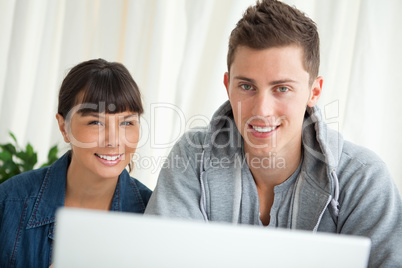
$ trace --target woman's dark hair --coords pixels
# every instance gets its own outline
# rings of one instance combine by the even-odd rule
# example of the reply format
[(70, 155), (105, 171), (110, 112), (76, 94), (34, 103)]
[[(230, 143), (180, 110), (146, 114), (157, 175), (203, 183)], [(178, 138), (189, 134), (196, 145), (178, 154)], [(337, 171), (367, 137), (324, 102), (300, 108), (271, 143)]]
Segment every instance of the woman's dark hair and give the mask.
[(121, 63), (111, 62), (101, 59), (95, 59), (80, 63), (71, 69), (63, 81), (59, 93), (58, 113), (62, 115), (65, 119), (74, 106), (84, 103), (83, 108), (79, 109), (78, 113), (95, 112), (103, 112), (112, 114), (127, 111), (135, 112), (141, 115), (143, 110), (140, 92), (136, 83), (126, 68)]

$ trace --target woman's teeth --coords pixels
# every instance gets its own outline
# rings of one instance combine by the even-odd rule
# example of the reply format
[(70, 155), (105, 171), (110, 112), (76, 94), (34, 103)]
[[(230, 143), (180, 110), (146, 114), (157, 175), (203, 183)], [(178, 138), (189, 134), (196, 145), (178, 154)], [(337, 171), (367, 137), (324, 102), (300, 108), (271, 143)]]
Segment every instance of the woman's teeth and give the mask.
[(252, 128), (256, 131), (261, 133), (265, 133), (270, 132), (276, 129), (279, 126), (271, 127), (264, 127), (252, 126)]
[(122, 154), (114, 156), (101, 155), (97, 154), (96, 155), (101, 158), (109, 161), (113, 161), (121, 157), (122, 155)]

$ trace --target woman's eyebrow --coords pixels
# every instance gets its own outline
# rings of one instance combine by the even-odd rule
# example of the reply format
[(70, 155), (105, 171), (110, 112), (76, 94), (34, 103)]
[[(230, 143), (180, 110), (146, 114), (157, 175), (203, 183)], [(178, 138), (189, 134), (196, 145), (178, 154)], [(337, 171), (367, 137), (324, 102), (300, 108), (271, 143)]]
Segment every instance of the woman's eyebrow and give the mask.
[(134, 114), (130, 114), (123, 117), (123, 119), (128, 119), (132, 117), (134, 117), (138, 118), (138, 114), (136, 113), (132, 113)]
[(99, 114), (100, 113), (90, 112), (85, 112), (87, 113), (83, 113), (82, 116), (85, 117), (92, 117), (101, 118), (105, 118), (104, 116)]
[[(87, 113), (83, 113), (82, 116), (85, 117), (93, 117), (100, 118), (104, 119), (105, 117), (105, 113), (88, 112)], [(138, 114), (136, 113), (132, 113), (134, 114), (131, 114), (123, 116), (121, 115), (117, 117), (121, 118), (126, 119), (133, 117), (138, 117)]]

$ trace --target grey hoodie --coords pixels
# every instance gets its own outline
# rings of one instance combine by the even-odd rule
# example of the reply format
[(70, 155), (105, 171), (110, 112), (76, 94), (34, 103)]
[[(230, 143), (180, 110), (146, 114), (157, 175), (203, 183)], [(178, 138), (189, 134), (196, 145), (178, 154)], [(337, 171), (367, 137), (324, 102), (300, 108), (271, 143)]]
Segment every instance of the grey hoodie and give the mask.
[[(303, 159), (298, 171), (285, 182), (287, 189), (284, 195), (279, 194), (281, 185), (274, 187), (275, 199), (271, 211), (271, 219), (270, 226), (306, 230), (363, 236), (371, 238), (372, 243), (369, 267), (402, 267), (402, 202), (398, 191), (383, 161), (373, 152), (343, 140), (339, 133), (328, 128), (321, 118), (318, 107), (307, 108), (302, 131)], [(235, 125), (230, 102), (225, 102), (214, 115), (208, 129), (195, 129), (188, 132), (175, 144), (161, 170), (156, 187), (144, 213), (171, 217), (248, 224), (261, 224), (259, 217), (259, 202), (256, 187), (244, 158), (242, 138)]]

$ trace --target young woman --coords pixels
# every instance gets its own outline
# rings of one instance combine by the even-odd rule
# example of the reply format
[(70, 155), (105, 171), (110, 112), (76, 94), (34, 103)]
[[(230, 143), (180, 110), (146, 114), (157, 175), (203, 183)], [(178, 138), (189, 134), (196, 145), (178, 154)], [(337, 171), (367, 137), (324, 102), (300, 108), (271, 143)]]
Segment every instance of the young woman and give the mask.
[(24, 173), (8, 180), (0, 185), (0, 267), (50, 267), (51, 261), (56, 209), (63, 206), (139, 213), (143, 213), (150, 197), (152, 191), (131, 176), (126, 169), (136, 149), (139, 137), (139, 117), (143, 111), (139, 89), (128, 71), (122, 64), (109, 62), (100, 59), (83, 62), (72, 68), (63, 81), (59, 94), (57, 121), (65, 142), (69, 143), (72, 149), (50, 166)]

